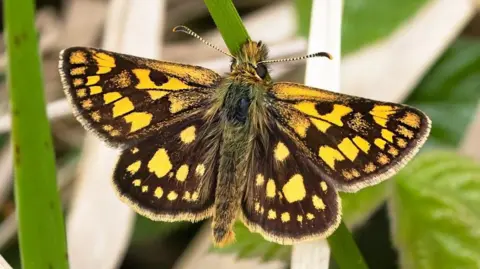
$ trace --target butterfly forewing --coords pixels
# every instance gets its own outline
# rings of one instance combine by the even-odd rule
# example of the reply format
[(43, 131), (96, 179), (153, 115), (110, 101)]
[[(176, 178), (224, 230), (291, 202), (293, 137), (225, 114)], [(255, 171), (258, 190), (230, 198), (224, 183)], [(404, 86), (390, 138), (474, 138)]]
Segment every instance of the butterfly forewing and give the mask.
[(283, 128), (304, 152), (315, 162), (325, 176), (333, 179), (333, 183), (342, 191), (355, 191), (366, 186), (373, 185), (390, 176), (407, 162), (424, 142), (430, 130), (430, 121), (426, 115), (417, 109), (404, 105), (377, 101), (330, 92), (292, 83), (276, 83), (268, 93), (273, 100), (273, 112), (280, 121)]
[(212, 212), (216, 182), (216, 176), (218, 172), (218, 154), (219, 138), (214, 133), (208, 132), (212, 124), (218, 124), (218, 122), (206, 122), (201, 116), (200, 112), (181, 122), (166, 127), (158, 134), (140, 142), (136, 145), (123, 151), (114, 171), (113, 181), (120, 196), (139, 213), (152, 219), (169, 221), (178, 220), (196, 221), (210, 216)]
[(121, 144), (132, 144), (157, 132), (165, 126), (183, 120), (200, 107), (204, 106), (208, 100), (209, 95), (220, 78), (215, 72), (199, 67), (152, 60), (91, 48), (73, 47), (60, 52), (60, 70), (66, 94), (73, 106), (76, 116), (85, 127), (92, 130), (112, 146), (117, 146)]
[(269, 132), (269, 143), (264, 143), (259, 139), (254, 142), (255, 154), (258, 158), (254, 158), (251, 165), (245, 194), (242, 203), (243, 222), (253, 231), (261, 232), (267, 238), (281, 244), (287, 244), (313, 238), (324, 238), (331, 234), (338, 225), (340, 220), (341, 208), (340, 201), (336, 190), (326, 177), (322, 177), (318, 170), (312, 162), (298, 150), (295, 144), (288, 135), (273, 125)]

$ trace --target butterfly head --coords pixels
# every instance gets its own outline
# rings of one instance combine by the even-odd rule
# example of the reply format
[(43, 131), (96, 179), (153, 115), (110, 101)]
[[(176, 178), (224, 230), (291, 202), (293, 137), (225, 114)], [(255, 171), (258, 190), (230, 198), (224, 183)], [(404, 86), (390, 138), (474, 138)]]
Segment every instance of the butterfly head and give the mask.
[(234, 77), (239, 75), (244, 78), (248, 78), (252, 80), (259, 81), (268, 81), (270, 77), (269, 77), (267, 65), (261, 61), (266, 60), (267, 56), (267, 48), (261, 41), (257, 42), (251, 41), (247, 41), (241, 48), (239, 53), (238, 53), (237, 57), (232, 58), (231, 68), (231, 72)]

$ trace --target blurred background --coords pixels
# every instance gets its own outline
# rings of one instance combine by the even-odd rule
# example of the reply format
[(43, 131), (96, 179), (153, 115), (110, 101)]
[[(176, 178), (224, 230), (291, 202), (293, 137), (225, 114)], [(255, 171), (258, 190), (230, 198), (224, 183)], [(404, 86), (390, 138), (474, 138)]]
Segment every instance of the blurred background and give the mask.
[[(342, 42), (341, 92), (380, 100), (406, 103), (424, 110), (433, 120), (431, 135), (418, 157), (393, 179), (355, 194), (343, 195), (345, 221), (352, 231), (370, 268), (480, 268), (480, 150), (480, 17), (478, 0), (344, 0)], [(57, 156), (58, 178), (65, 212), (71, 268), (146, 268), (209, 268), (216, 266), (231, 268), (290, 268), (291, 248), (264, 241), (259, 235), (251, 233), (241, 224), (236, 225), (237, 243), (220, 251), (211, 249), (209, 223), (155, 223), (138, 215), (117, 199), (110, 184), (111, 158), (115, 153), (94, 137), (90, 137), (74, 118), (64, 96), (57, 67), (59, 51), (70, 46), (93, 46), (159, 59), (206, 66), (222, 74), (229, 70), (229, 59), (190, 36), (170, 31), (175, 26), (181, 24), (188, 26), (204, 38), (221, 47), (225, 46), (202, 0), (37, 0), (36, 22), (44, 76), (45, 92)], [(252, 38), (269, 44), (271, 56), (276, 58), (304, 54), (306, 50), (311, 10), (311, 0), (282, 1), (278, 0), (236, 0), (235, 4)], [(5, 49), (2, 41), (0, 51), (0, 253), (15, 268), (19, 268), (19, 256), (16, 236), (17, 224), (14, 213), (11, 146), (9, 141), (10, 119), (8, 113), (8, 95), (5, 83), (6, 62)], [(290, 62), (272, 65), (273, 79), (303, 83), (306, 62)]]

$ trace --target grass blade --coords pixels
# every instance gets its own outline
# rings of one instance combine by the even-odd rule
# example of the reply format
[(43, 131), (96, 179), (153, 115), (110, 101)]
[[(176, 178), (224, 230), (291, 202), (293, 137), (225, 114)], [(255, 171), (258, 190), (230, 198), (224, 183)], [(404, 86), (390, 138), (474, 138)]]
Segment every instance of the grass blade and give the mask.
[(49, 124), (46, 116), (42, 75), (37, 40), (37, 33), (34, 26), (35, 6), (34, 0), (4, 0), (4, 16), (7, 36), (8, 70), (8, 82), (10, 94), (12, 121), (12, 138), (14, 150), (15, 192), (16, 211), (19, 222), (19, 239), (22, 267), (26, 269), (32, 268), (39, 269), (57, 269), (68, 268), (65, 233), (61, 206), (56, 184), (55, 161)]

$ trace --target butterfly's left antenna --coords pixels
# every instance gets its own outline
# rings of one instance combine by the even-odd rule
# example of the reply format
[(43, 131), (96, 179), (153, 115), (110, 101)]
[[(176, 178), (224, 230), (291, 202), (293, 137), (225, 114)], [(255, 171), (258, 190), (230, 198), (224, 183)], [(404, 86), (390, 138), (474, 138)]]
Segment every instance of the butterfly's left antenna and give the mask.
[(232, 58), (236, 58), (234, 56), (222, 50), (216, 46), (207, 41), (202, 38), (197, 34), (186, 26), (181, 25), (174, 28), (173, 27), (173, 32), (182, 32), (190, 35), (198, 39), (207, 45), (224, 54)]
[(286, 58), (284, 59), (279, 59), (265, 60), (258, 63), (271, 63), (280, 62), (293, 61), (302, 60), (310, 58), (319, 57), (326, 57), (330, 59), (330, 61), (333, 57), (328, 53), (326, 52), (319, 52), (299, 57)]

